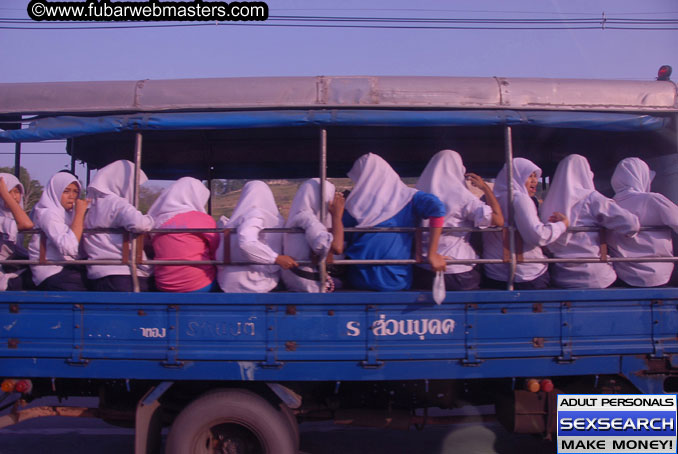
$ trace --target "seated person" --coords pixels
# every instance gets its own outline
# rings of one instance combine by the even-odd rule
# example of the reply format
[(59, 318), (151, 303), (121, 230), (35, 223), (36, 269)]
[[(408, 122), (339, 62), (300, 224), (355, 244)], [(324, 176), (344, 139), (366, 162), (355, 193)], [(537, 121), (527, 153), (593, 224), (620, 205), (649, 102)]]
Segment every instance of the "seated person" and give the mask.
[[(85, 228), (123, 228), (134, 233), (147, 232), (153, 228), (152, 216), (144, 215), (133, 206), (134, 176), (135, 168), (132, 162), (120, 159), (99, 170), (92, 180), (87, 190), (90, 207), (85, 218)], [(92, 290), (99, 291), (134, 291), (130, 268), (126, 265), (88, 265), (87, 268)], [(122, 259), (123, 235), (118, 233), (86, 233), (83, 240), (84, 250), (89, 260), (118, 260)], [(137, 269), (140, 291), (149, 291), (149, 277), (151, 270), (150, 265), (139, 265)], [(139, 185), (147, 181), (146, 175), (141, 171)]]
[[(667, 226), (678, 234), (678, 206), (661, 194), (650, 192), (650, 186), (655, 174), (644, 161), (638, 158), (626, 158), (618, 164), (612, 176), (611, 183), (615, 192), (614, 201), (621, 207), (638, 216), (641, 227), (658, 226)], [(614, 232), (607, 236), (610, 248), (610, 254), (614, 257), (673, 257), (673, 247), (671, 233), (668, 229), (657, 231), (641, 231), (633, 238)], [(629, 286), (638, 287), (653, 287), (665, 285), (669, 282), (674, 268), (674, 263), (668, 262), (614, 262), (613, 265), (619, 279)]]
[[(346, 210), (344, 214), (343, 221), (345, 227), (418, 227), (423, 219), (430, 218), (430, 236), (427, 260), (434, 271), (445, 271), (445, 260), (437, 251), (445, 210), (444, 204), (434, 195), (406, 186), (397, 174), (385, 160), (377, 155), (370, 153), (362, 156), (356, 161), (348, 174), (354, 184), (354, 188), (346, 200)], [(413, 233), (387, 233), (367, 232), (346, 234), (347, 245), (345, 249), (346, 259), (360, 260), (412, 259)], [(395, 291), (409, 289), (413, 281), (411, 265), (354, 265), (348, 267), (347, 277), (350, 285), (356, 288), (383, 291)]]
[[(206, 213), (205, 206), (211, 193), (200, 180), (190, 177), (182, 177), (165, 190), (153, 204), (148, 213), (154, 220), (154, 229), (205, 228), (217, 228), (214, 219)], [(156, 260), (214, 260), (216, 250), (219, 244), (219, 233), (201, 232), (199, 233), (171, 233), (153, 234), (152, 243)], [(156, 288), (166, 292), (209, 292), (213, 290), (217, 268), (213, 265), (157, 265), (155, 269)]]
[[(561, 213), (553, 212), (548, 221), (542, 223), (539, 218), (537, 208), (533, 199), (537, 191), (538, 180), (541, 175), (541, 169), (529, 160), (516, 157), (513, 161), (513, 178), (511, 182), (513, 193), (513, 201), (509, 199), (508, 170), (506, 163), (497, 176), (493, 190), (503, 213), (509, 213), (509, 204), (513, 210), (512, 224), (516, 229), (519, 236), (522, 254), (525, 259), (545, 259), (542, 247), (555, 242), (567, 229), (569, 219)], [(545, 289), (550, 285), (548, 267), (545, 263), (517, 263), (514, 279), (514, 288), (518, 290)], [(504, 259), (504, 236), (502, 232), (488, 232), (483, 235), (483, 259)], [(505, 289), (510, 276), (510, 264), (486, 264), (484, 268), (490, 286)]]
[[(40, 199), (34, 207), (32, 213), (32, 219), (36, 228), (41, 229), (46, 239), (46, 247), (45, 256), (47, 260), (62, 261), (74, 260), (79, 258), (79, 248), (84, 226), (84, 219), (87, 208), (87, 201), (79, 199), (81, 187), (77, 177), (69, 172), (62, 171), (54, 175), (48, 182)], [(86, 269), (82, 266), (76, 265), (65, 266), (54, 265), (31, 265), (34, 283), (39, 290), (70, 291), (87, 291)], [(38, 261), (40, 257), (40, 235), (34, 233), (29, 244), (29, 259)]]
[[(293, 200), (288, 219), (285, 224), (286, 228), (302, 228), (305, 233), (285, 233), (283, 239), (283, 250), (285, 254), (298, 261), (322, 260), (331, 252), (341, 254), (343, 250), (343, 230), (342, 217), (344, 209), (344, 201), (342, 193), (335, 193), (335, 186), (329, 182), (325, 181), (325, 197), (326, 203), (324, 224), (320, 220), (320, 179), (314, 178), (306, 181), (300, 186)], [(320, 279), (317, 267), (305, 265), (282, 270), (282, 278), (288, 290), (306, 292), (320, 292)], [(334, 282), (328, 275), (328, 290), (334, 289)], [(328, 232), (328, 227), (332, 227), (333, 233)]]
[[(0, 173), (0, 197), (2, 201), (0, 205), (0, 260), (13, 260), (28, 259), (28, 253), (22, 245), (23, 237), (18, 232), (31, 229), (35, 226), (24, 210), (23, 205), (24, 188), (16, 176), (5, 173)], [(9, 290), (20, 290), (29, 289), (34, 287), (31, 276), (31, 272), (29, 266), (2, 265), (0, 275), (0, 291)]]
[(285, 220), (280, 214), (271, 191), (267, 184), (261, 181), (250, 181), (242, 188), (242, 193), (230, 219), (221, 218), (219, 226), (236, 230), (225, 235), (217, 255), (217, 260), (223, 261), (227, 242), (229, 246), (230, 262), (255, 262), (260, 264), (252, 265), (227, 265), (219, 266), (218, 277), (218, 284), (224, 292), (264, 293), (275, 289), (279, 282), (281, 268), (286, 269), (298, 266), (294, 259), (282, 254), (282, 233), (262, 233), (264, 228), (282, 228)]
[[(637, 216), (595, 190), (592, 172), (588, 160), (581, 155), (573, 154), (563, 159), (558, 165), (547, 195), (542, 206), (542, 219), (545, 219), (548, 213), (555, 211), (563, 212), (569, 218), (571, 227), (603, 227), (624, 236), (632, 237), (637, 234), (640, 226)], [(555, 285), (562, 288), (607, 288), (617, 279), (612, 263), (552, 263), (551, 277)], [(548, 250), (557, 258), (594, 258), (600, 256), (600, 235), (598, 231), (567, 233), (548, 246)]]
[[(492, 226), (503, 226), (503, 216), (498, 202), (489, 186), (477, 175), (471, 173), (467, 174), (460, 155), (454, 150), (443, 150), (436, 154), (429, 162), (418, 181), (417, 189), (436, 195), (445, 205), (446, 214), (443, 227), (466, 227), (484, 228)], [(461, 264), (448, 264), (445, 271), (445, 286), (447, 290), (473, 290), (479, 288), (481, 280), (480, 266)], [(437, 251), (443, 256), (456, 259), (477, 259), (478, 257), (469, 241), (471, 232), (450, 232), (442, 234)], [(429, 265), (417, 265), (414, 269), (415, 287), (424, 289), (432, 287), (435, 275), (431, 270)], [(488, 203), (483, 202), (467, 189), (466, 178), (470, 179), (472, 184), (482, 190)], [(429, 223), (424, 221), (425, 226)]]

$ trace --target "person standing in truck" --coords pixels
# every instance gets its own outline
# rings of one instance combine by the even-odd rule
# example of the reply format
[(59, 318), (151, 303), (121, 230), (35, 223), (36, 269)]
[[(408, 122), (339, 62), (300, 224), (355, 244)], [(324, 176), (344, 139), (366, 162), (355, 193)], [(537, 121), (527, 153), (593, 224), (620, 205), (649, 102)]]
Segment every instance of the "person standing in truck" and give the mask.
[[(543, 204), (541, 216), (544, 220), (549, 212), (558, 211), (565, 213), (572, 227), (602, 227), (627, 237), (632, 237), (638, 234), (640, 224), (637, 216), (595, 190), (594, 175), (586, 158), (580, 155), (573, 154), (564, 158), (558, 165), (548, 192)], [(551, 276), (555, 285), (562, 288), (606, 288), (616, 281), (616, 275), (613, 265), (607, 261), (597, 263), (552, 263)], [(547, 246), (555, 258), (594, 258), (600, 256), (600, 232), (596, 230), (590, 231), (567, 233)]]
[[(3, 202), (0, 206), (0, 260), (27, 259), (28, 255), (22, 244), (23, 236), (19, 234), (20, 231), (32, 229), (34, 225), (24, 210), (23, 201), (24, 187), (16, 176), (5, 173), (0, 173), (0, 197)], [(33, 287), (30, 268), (25, 266), (2, 265), (0, 276), (0, 290), (21, 290)]]
[[(611, 183), (615, 193), (614, 200), (617, 204), (638, 216), (641, 227), (658, 226), (666, 226), (678, 234), (678, 206), (662, 194), (651, 192), (650, 187), (655, 174), (643, 160), (632, 156), (619, 162), (612, 176)], [(673, 257), (673, 246), (670, 229), (639, 232), (637, 236), (631, 237), (613, 231), (607, 238), (612, 257)], [(638, 287), (653, 287), (665, 285), (669, 282), (675, 265), (670, 262), (614, 262), (613, 266), (619, 279), (629, 286)]]
[[(445, 214), (445, 206), (435, 195), (409, 187), (403, 183), (398, 175), (384, 159), (373, 153), (362, 155), (347, 174), (355, 185), (346, 200), (346, 210), (343, 217), (344, 227), (418, 227), (423, 219), (429, 219), (430, 233), (427, 259), (433, 271), (444, 271), (446, 266), (445, 260), (438, 252), (438, 245)], [(346, 234), (346, 243), (345, 254), (348, 259), (368, 260), (411, 259), (413, 247), (413, 232), (366, 232)], [(383, 291), (394, 291), (410, 289), (413, 279), (412, 265), (349, 265), (347, 276), (350, 285), (356, 288)]]
[[(206, 213), (205, 206), (211, 193), (201, 181), (191, 177), (182, 177), (165, 190), (152, 205), (148, 213), (154, 220), (154, 229), (215, 229), (216, 224), (213, 218)], [(219, 243), (219, 235), (215, 232), (186, 232), (182, 233), (156, 233), (151, 237), (156, 260), (213, 260)], [(216, 276), (216, 269), (214, 265), (157, 265), (155, 269), (155, 280), (157, 289), (167, 292), (209, 292), (213, 290)]]
[[(45, 240), (45, 256), (46, 260), (63, 261), (79, 259), (79, 249), (84, 227), (84, 219), (88, 204), (86, 200), (79, 199), (81, 186), (76, 176), (66, 171), (61, 171), (53, 176), (48, 182), (42, 196), (33, 209), (32, 214), (32, 219), (36, 227), (42, 230)], [(33, 265), (31, 268), (35, 285), (41, 290), (70, 291), (87, 291), (86, 269), (79, 265)], [(42, 235), (34, 234), (29, 244), (29, 258), (36, 261), (40, 259), (41, 239)]]
[[(454, 150), (442, 150), (431, 158), (417, 183), (417, 189), (436, 195), (445, 205), (446, 213), (443, 227), (465, 227), (486, 228), (492, 226), (503, 226), (504, 220), (500, 206), (491, 189), (479, 176), (472, 173), (467, 174), (460, 155)], [(448, 264), (445, 271), (445, 286), (447, 290), (473, 290), (479, 288), (481, 280), (480, 266), (461, 264)], [(477, 255), (469, 241), (470, 231), (443, 233), (437, 250), (441, 255), (458, 259), (478, 259)], [(414, 269), (415, 287), (420, 288), (431, 288), (435, 275), (431, 270), (430, 265), (417, 265)], [(466, 184), (466, 179), (470, 180), (473, 185), (483, 191), (487, 204), (470, 192)], [(427, 227), (428, 221), (424, 220), (422, 225)]]
[[(503, 213), (508, 215), (510, 206), (513, 210), (512, 224), (517, 230), (517, 251), (526, 259), (545, 259), (542, 247), (554, 243), (568, 228), (568, 217), (559, 212), (552, 212), (548, 220), (544, 222), (540, 221), (537, 208), (533, 199), (537, 192), (538, 181), (542, 171), (537, 165), (525, 158), (514, 158), (513, 163), (513, 179), (508, 182), (508, 168), (505, 164), (495, 179), (494, 192)], [(545, 263), (520, 263), (515, 267), (514, 288), (518, 290), (545, 289), (550, 286), (548, 267)], [(483, 235), (483, 259), (503, 259), (505, 254), (505, 247), (508, 243), (502, 232), (488, 232)], [(485, 272), (489, 287), (505, 288), (510, 276), (510, 264), (485, 264)], [(509, 199), (509, 184), (511, 184), (514, 199)]]
[(268, 228), (282, 228), (285, 222), (277, 207), (273, 194), (267, 184), (262, 181), (250, 181), (244, 186), (239, 200), (230, 219), (222, 217), (219, 226), (234, 230), (223, 240), (216, 259), (223, 262), (227, 244), (230, 254), (230, 262), (256, 262), (251, 265), (225, 265), (219, 267), (218, 278), (219, 285), (224, 292), (264, 293), (275, 289), (279, 282), (281, 269), (289, 269), (299, 265), (292, 257), (282, 254), (282, 233), (273, 232), (267, 233), (261, 230)]
[[(134, 180), (134, 164), (126, 160), (118, 160), (99, 170), (92, 180), (88, 188), (88, 197), (91, 201), (85, 220), (85, 229), (102, 228), (123, 228), (134, 233), (148, 232), (153, 226), (153, 218), (138, 211), (133, 204)], [(125, 265), (88, 265), (88, 274), (93, 290), (100, 291), (134, 291), (129, 266)], [(122, 260), (123, 235), (119, 233), (89, 233), (84, 236), (83, 243), (85, 252), (89, 260)], [(149, 278), (151, 270), (150, 265), (139, 265), (137, 269), (140, 291), (149, 291)], [(145, 183), (147, 178), (144, 172), (140, 171), (139, 185)]]
[[(342, 219), (344, 208), (344, 199), (342, 194), (335, 192), (335, 187), (331, 182), (325, 181), (325, 222), (320, 222), (320, 181), (317, 177), (303, 182), (294, 197), (285, 228), (302, 228), (305, 233), (285, 233), (283, 239), (283, 252), (298, 261), (316, 261), (324, 258), (331, 253), (341, 254), (343, 250), (343, 228)], [(308, 292), (320, 292), (320, 277), (316, 266), (300, 265), (300, 266), (282, 270), (282, 278), (288, 290)], [(328, 291), (335, 288), (334, 280), (329, 275), (328, 280)], [(332, 227), (332, 234), (327, 230)]]

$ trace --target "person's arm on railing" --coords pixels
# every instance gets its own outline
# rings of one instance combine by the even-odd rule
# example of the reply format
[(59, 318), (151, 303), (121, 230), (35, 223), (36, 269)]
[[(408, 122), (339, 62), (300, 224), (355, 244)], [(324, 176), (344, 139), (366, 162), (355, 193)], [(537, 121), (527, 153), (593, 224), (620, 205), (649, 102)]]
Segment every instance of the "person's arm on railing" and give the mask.
[(342, 254), (344, 247), (344, 228), (342, 220), (345, 204), (345, 200), (343, 194), (337, 191), (332, 202), (329, 206), (329, 211), (332, 217), (332, 230), (333, 238), (331, 247), (331, 251), (337, 254)]
[(428, 261), (434, 272), (441, 271), (445, 271), (446, 267), (445, 257), (438, 253), (438, 246), (442, 230), (442, 225), (445, 218), (440, 217), (436, 218), (430, 218), (429, 237)]

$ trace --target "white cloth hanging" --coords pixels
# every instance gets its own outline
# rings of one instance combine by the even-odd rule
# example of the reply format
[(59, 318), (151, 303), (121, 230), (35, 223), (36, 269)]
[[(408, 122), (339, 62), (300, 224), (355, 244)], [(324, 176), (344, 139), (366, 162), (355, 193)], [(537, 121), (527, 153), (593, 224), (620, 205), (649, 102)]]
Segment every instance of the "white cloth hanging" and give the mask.
[[(46, 236), (46, 260), (73, 260), (78, 258), (79, 246), (79, 241), (70, 228), (74, 215), (75, 208), (67, 210), (61, 205), (61, 198), (64, 191), (70, 184), (75, 183), (80, 191), (82, 186), (73, 174), (66, 172), (59, 172), (52, 177), (47, 184), (40, 199), (33, 208), (32, 217), (35, 227), (41, 229)], [(45, 279), (62, 271), (63, 267), (55, 265), (46, 265), (42, 266), (31, 266), (34, 284), (38, 286)], [(29, 245), (29, 259), (38, 261), (40, 254), (40, 235), (32, 235)]]
[[(546, 198), (542, 206), (542, 219), (546, 219), (555, 211), (564, 213), (570, 221), (570, 227), (603, 227), (626, 236), (634, 236), (638, 232), (639, 222), (636, 216), (595, 190), (592, 171), (588, 162), (583, 156), (574, 154), (566, 157), (558, 165)], [(551, 269), (552, 282), (558, 287), (567, 288), (606, 288), (617, 279), (612, 263), (554, 263)], [(569, 233), (548, 246), (549, 251), (557, 258), (594, 258), (600, 256), (600, 235), (598, 231)]]
[[(491, 225), (492, 209), (469, 190), (466, 184), (466, 170), (458, 152), (451, 150), (442, 150), (432, 157), (417, 182), (416, 189), (436, 195), (445, 204), (446, 212), (444, 220), (444, 227), (465, 227), (486, 228)], [(470, 232), (450, 232), (442, 234), (439, 243), (438, 252), (442, 255), (458, 259), (477, 259), (478, 256), (469, 242)], [(448, 265), (445, 272), (451, 274), (463, 273), (471, 270), (474, 266), (468, 265)], [(425, 234), (422, 250), (428, 251), (428, 235)], [(428, 227), (428, 220), (424, 220), (422, 226)], [(429, 270), (431, 265), (419, 265)]]
[[(655, 175), (643, 160), (633, 157), (622, 160), (617, 166), (612, 176), (611, 183), (615, 193), (614, 199), (619, 205), (635, 214), (638, 218), (642, 227), (657, 226), (667, 226), (678, 234), (678, 206), (661, 194), (650, 192), (651, 183)], [(673, 245), (670, 230), (652, 231), (642, 231), (635, 237), (631, 238), (613, 231), (608, 237), (610, 254), (615, 257), (673, 257)], [(619, 278), (631, 286), (644, 287), (652, 287), (666, 284), (670, 280), (674, 267), (674, 263), (650, 262), (614, 262), (614, 268)]]
[[(509, 198), (507, 175), (507, 166), (505, 165), (496, 177), (493, 191), (507, 220), (509, 216), (509, 203), (513, 209), (513, 220), (512, 224), (517, 230), (522, 240), (522, 254), (524, 259), (541, 259), (545, 258), (542, 247), (553, 242), (561, 236), (566, 229), (565, 223), (561, 222), (552, 223), (548, 222), (544, 223), (539, 219), (537, 208), (530, 196), (524, 184), (532, 173), (536, 173), (538, 179), (541, 175), (541, 169), (529, 160), (522, 158), (513, 158), (513, 177), (511, 185), (513, 189), (513, 199), (512, 204)], [(503, 233), (499, 232), (489, 232), (483, 234), (483, 259), (502, 259), (504, 251)], [(549, 270), (545, 263), (521, 263), (516, 266), (515, 282), (530, 282)], [(484, 269), (487, 276), (494, 280), (506, 282), (509, 278), (509, 264), (486, 264)]]
[[(88, 188), (88, 197), (91, 201), (85, 220), (85, 229), (100, 228), (123, 228), (134, 233), (141, 233), (151, 230), (154, 224), (152, 216), (144, 215), (133, 206), (134, 177), (135, 167), (132, 162), (125, 160), (120, 160), (112, 163), (99, 170), (92, 180)], [(89, 260), (118, 260), (122, 257), (123, 235), (111, 233), (85, 233), (82, 237), (85, 252)], [(130, 275), (130, 268), (126, 265), (88, 265), (88, 278), (97, 279), (111, 275)], [(151, 267), (147, 265), (138, 265), (138, 276), (147, 277), (151, 271)], [(140, 185), (148, 180), (145, 173), (141, 170), (139, 180)]]
[[(282, 253), (282, 233), (263, 233), (262, 229), (283, 227), (284, 219), (279, 212), (270, 188), (263, 181), (250, 181), (243, 187), (241, 196), (230, 219), (222, 217), (218, 223), (219, 227), (236, 229), (229, 234), (230, 256), (232, 262), (256, 262), (262, 265), (224, 265), (218, 267), (217, 279), (222, 291), (229, 293), (233, 292), (262, 293), (270, 291), (277, 286), (280, 275), (280, 267), (275, 264), (276, 257)], [(217, 252), (217, 260), (224, 261), (224, 249), (226, 238), (223, 238)]]
[(353, 181), (354, 186), (345, 203), (346, 210), (358, 221), (356, 227), (370, 227), (375, 226), (391, 218), (401, 211), (412, 199), (417, 190), (409, 187), (403, 183), (398, 175), (384, 159), (372, 153), (368, 153), (359, 158), (348, 173), (349, 178)]
[[(298, 261), (310, 261), (313, 255), (320, 259), (326, 258), (334, 236), (327, 230), (332, 224), (332, 219), (327, 208), (333, 199), (335, 192), (335, 187), (331, 182), (325, 181), (325, 223), (320, 223), (320, 181), (317, 177), (306, 181), (300, 186), (293, 200), (288, 218), (285, 224), (286, 228), (302, 228), (305, 233), (284, 233), (283, 248), (284, 254), (290, 256)], [(296, 275), (293, 271), (282, 269), (281, 276), (288, 290), (304, 292), (320, 292), (320, 282)], [(299, 267), (302, 271), (311, 272), (318, 271), (310, 266), (304, 265)]]

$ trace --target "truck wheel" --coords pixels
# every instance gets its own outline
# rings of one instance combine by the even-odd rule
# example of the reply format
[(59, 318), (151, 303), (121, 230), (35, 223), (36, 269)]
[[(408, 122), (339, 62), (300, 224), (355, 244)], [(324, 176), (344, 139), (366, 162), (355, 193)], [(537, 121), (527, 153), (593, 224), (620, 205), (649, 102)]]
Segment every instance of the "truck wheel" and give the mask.
[(299, 424), (297, 419), (292, 410), (288, 406), (281, 402), (279, 405), (282, 414), (289, 424), (289, 428), (293, 437), (295, 453), (299, 450), (300, 435)]
[(263, 398), (252, 392), (240, 389), (211, 391), (192, 402), (182, 410), (172, 425), (166, 443), (166, 454), (296, 454), (294, 438), (289, 421), (283, 413), (277, 410)]

